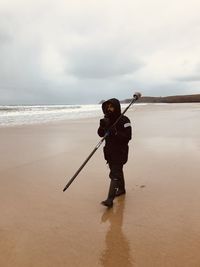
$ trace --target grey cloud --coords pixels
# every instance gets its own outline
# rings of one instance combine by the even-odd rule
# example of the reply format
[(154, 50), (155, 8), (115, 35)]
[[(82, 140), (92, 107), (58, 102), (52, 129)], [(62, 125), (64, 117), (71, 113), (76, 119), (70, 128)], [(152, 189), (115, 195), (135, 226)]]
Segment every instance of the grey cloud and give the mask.
[[(167, 95), (181, 93), (190, 86), (190, 92), (198, 89), (198, 83), (188, 83), (194, 81), (200, 81), (200, 72), (196, 68), (192, 75), (181, 76), (183, 72), (174, 72), (181, 75), (176, 77), (169, 85), (167, 78), (164, 82), (165, 77), (172, 77), (171, 72), (162, 67), (165, 58), (169, 57), (170, 62), (176, 61), (176, 53), (171, 55), (171, 47), (176, 48), (180, 46), (180, 39), (183, 47), (187, 47), (187, 42), (198, 44), (199, 36), (195, 30), (191, 31), (192, 25), (186, 20), (185, 24), (189, 25), (186, 32), (185, 27), (181, 26), (184, 31), (179, 31), (182, 22), (180, 19), (180, 25), (175, 23), (173, 33), (170, 38), (164, 29), (168, 26), (162, 19), (159, 11), (151, 14), (158, 19), (140, 24), (141, 14), (145, 14), (143, 8), (137, 10), (132, 16), (132, 10), (120, 13), (128, 7), (122, 3), (116, 8), (116, 1), (111, 1), (113, 5), (107, 5), (105, 0), (97, 5), (97, 1), (87, 1), (80, 5), (80, 1), (58, 1), (55, 6), (52, 1), (44, 0), (36, 1), (18, 1), (10, 6), (9, 1), (3, 1), (7, 3), (0, 13), (0, 102), (9, 104), (20, 103), (34, 104), (39, 103), (96, 103), (102, 99), (113, 97), (122, 99), (131, 97), (133, 92), (139, 90), (145, 95)], [(196, 62), (197, 54), (193, 48), (189, 46), (189, 55), (192, 50), (195, 55), (190, 58)], [(150, 60), (157, 62), (145, 70), (144, 65), (148, 66)], [(187, 51), (179, 49), (184, 58)], [(54, 48), (51, 54), (48, 50), (49, 46)], [(131, 8), (136, 5), (129, 1)], [(173, 22), (178, 21), (175, 15)], [(169, 24), (173, 24), (170, 17)], [(183, 57), (178, 53), (179, 58)], [(178, 31), (180, 36), (176, 36)]]
[[(193, 70), (192, 74), (190, 71), (190, 74), (181, 75), (175, 78), (175, 80), (179, 81), (180, 82), (199, 82), (200, 80), (200, 64), (199, 62), (197, 63), (193, 66)], [(187, 65), (187, 62), (186, 63)]]
[(0, 45), (2, 45), (8, 43), (12, 40), (12, 36), (6, 33), (0, 29)]
[(120, 76), (136, 72), (138, 70), (145, 65), (141, 61), (131, 56), (131, 54), (123, 53), (120, 51), (109, 49), (96, 49), (92, 48), (90, 49), (82, 49), (73, 52), (70, 56), (70, 66), (68, 70), (71, 74), (81, 79), (106, 79), (111, 77)]
[(195, 82), (200, 81), (200, 74), (195, 74), (197, 75), (190, 75), (183, 77), (179, 77), (175, 80), (182, 82)]
[(13, 41), (14, 37), (14, 26), (15, 24), (12, 17), (8, 15), (1, 12), (0, 13), (0, 45), (7, 45)]

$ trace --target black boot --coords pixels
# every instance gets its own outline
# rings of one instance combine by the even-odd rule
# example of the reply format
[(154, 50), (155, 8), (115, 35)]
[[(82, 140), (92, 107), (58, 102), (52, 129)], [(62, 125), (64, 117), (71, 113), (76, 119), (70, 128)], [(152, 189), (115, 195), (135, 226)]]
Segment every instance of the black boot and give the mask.
[(109, 208), (111, 208), (113, 205), (113, 201), (116, 195), (116, 193), (118, 186), (118, 181), (114, 180), (111, 180), (109, 189), (108, 198), (105, 200), (101, 202), (101, 204), (108, 207)]
[(126, 190), (125, 189), (121, 189), (119, 188), (116, 193), (116, 197), (120, 196), (124, 194), (126, 194)]
[(124, 194), (126, 194), (125, 185), (124, 176), (124, 174), (119, 182), (119, 187), (116, 193), (116, 197), (120, 196)]

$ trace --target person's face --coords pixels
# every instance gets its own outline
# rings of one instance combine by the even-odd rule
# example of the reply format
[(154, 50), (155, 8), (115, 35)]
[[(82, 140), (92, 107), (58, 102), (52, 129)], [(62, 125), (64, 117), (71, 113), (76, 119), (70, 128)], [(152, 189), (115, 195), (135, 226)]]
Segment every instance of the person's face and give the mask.
[(109, 113), (113, 113), (115, 109), (113, 105), (111, 104), (113, 103), (108, 103), (108, 105), (106, 107), (106, 112)]

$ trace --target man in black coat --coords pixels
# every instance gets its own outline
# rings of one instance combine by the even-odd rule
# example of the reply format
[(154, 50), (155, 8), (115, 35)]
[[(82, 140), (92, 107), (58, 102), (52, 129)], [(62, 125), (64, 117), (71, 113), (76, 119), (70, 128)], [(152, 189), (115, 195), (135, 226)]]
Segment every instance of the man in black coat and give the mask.
[(100, 125), (98, 129), (98, 134), (101, 138), (106, 134), (104, 150), (104, 155), (105, 159), (109, 165), (110, 171), (109, 176), (111, 180), (107, 200), (100, 202), (104, 205), (108, 207), (112, 207), (114, 198), (121, 195), (126, 193), (125, 186), (124, 176), (123, 171), (123, 165), (127, 162), (128, 158), (128, 143), (131, 139), (132, 135), (132, 131), (131, 124), (129, 118), (123, 115), (114, 127), (111, 127), (117, 119), (121, 114), (121, 108), (120, 103), (118, 99), (113, 98), (106, 101), (102, 103), (102, 109), (104, 114), (104, 118), (100, 120)]

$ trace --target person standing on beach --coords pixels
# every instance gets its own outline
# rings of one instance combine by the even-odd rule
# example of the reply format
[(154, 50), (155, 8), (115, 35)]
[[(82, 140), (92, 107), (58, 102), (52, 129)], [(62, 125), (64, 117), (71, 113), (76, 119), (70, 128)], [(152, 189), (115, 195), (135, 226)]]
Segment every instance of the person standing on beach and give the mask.
[(110, 185), (107, 199), (101, 202), (101, 204), (110, 208), (113, 206), (113, 201), (115, 197), (122, 195), (126, 193), (125, 186), (124, 176), (123, 171), (123, 165), (127, 162), (128, 158), (128, 144), (132, 137), (132, 131), (131, 124), (129, 118), (124, 115), (122, 115), (120, 119), (114, 127), (111, 127), (119, 117), (121, 114), (121, 108), (119, 100), (115, 98), (113, 98), (106, 101), (102, 103), (102, 110), (104, 114), (104, 118), (100, 120), (100, 124), (98, 130), (98, 134), (101, 138), (106, 134), (104, 150), (104, 157), (108, 164), (110, 169), (110, 175), (109, 173), (110, 181)]

